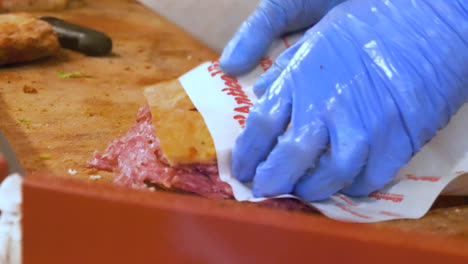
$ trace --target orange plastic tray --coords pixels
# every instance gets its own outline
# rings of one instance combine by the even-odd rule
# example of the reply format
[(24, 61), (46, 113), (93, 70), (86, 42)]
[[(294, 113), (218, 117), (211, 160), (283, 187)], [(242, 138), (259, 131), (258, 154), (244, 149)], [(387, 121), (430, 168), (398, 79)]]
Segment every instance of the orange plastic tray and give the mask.
[(260, 207), (252, 204), (243, 204), (232, 201), (216, 201), (190, 195), (162, 192), (137, 191), (106, 184), (92, 184), (80, 181), (42, 175), (30, 175), (25, 181), (23, 188), (24, 198), (23, 209), (24, 213), (23, 226), (24, 231), (23, 248), (24, 264), (53, 263), (83, 264), (100, 263), (302, 263), (458, 263), (468, 264), (468, 241), (452, 239), (417, 233), (407, 233), (371, 225), (338, 222), (321, 216), (287, 212)]

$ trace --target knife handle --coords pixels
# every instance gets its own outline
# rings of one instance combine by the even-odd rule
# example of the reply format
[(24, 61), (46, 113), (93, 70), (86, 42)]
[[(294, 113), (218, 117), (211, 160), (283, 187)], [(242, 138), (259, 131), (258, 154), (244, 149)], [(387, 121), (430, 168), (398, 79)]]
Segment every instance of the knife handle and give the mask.
[(69, 23), (63, 20), (53, 17), (41, 17), (40, 19), (47, 22), (52, 26), (58, 37), (61, 47), (81, 52), (89, 56), (103, 56), (109, 53), (112, 49), (112, 40), (105, 34), (101, 32), (85, 27)]

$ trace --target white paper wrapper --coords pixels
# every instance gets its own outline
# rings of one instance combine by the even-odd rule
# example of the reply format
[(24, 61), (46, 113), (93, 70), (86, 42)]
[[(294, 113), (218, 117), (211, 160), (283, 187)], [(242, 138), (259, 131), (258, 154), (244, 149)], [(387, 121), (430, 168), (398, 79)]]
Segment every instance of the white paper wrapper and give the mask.
[[(403, 167), (395, 179), (382, 189), (366, 197), (354, 198), (341, 194), (336, 194), (324, 201), (309, 203), (329, 217), (345, 221), (362, 222), (374, 222), (400, 218), (419, 218), (425, 214), (439, 194), (468, 195), (468, 161), (468, 141), (465, 137), (468, 129), (468, 104), (465, 104), (452, 119), (447, 127), (442, 130), (412, 159), (410, 163)], [(217, 154), (220, 178), (232, 186), (235, 198), (239, 201), (261, 201), (265, 198), (254, 198), (249, 185), (237, 181), (232, 175), (230, 169), (230, 156), (236, 138), (241, 131), (250, 106), (257, 101), (252, 89), (253, 84), (258, 77), (267, 70), (276, 57), (288, 47), (299, 39), (299, 34), (275, 41), (267, 55), (261, 62), (259, 66), (247, 74), (236, 78), (225, 75), (221, 72), (217, 61), (205, 63), (182, 76), (179, 79), (186, 92), (203, 117), (213, 138)], [(283, 195), (278, 197), (294, 197), (289, 195)]]
[(0, 264), (16, 264), (21, 263), (21, 207), (20, 209), (21, 201), (21, 191), (22, 177), (17, 174), (12, 174), (5, 179), (0, 185), (0, 260)]

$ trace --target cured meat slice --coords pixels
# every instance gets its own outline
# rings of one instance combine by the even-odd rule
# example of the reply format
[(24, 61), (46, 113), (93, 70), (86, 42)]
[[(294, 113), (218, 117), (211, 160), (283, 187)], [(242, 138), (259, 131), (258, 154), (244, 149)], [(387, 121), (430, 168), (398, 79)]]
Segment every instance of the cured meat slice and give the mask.
[[(214, 199), (233, 199), (232, 189), (229, 185), (220, 180), (216, 163), (214, 162), (207, 164), (188, 164), (177, 167), (171, 167), (162, 154), (159, 144), (159, 140), (155, 134), (155, 128), (152, 123), (152, 116), (149, 106), (144, 106), (138, 112), (136, 122), (124, 136), (113, 141), (110, 144), (103, 153), (96, 152), (93, 159), (88, 164), (90, 167), (116, 173), (115, 183), (122, 185), (140, 189), (150, 187), (154, 185), (171, 190), (175, 190), (193, 193), (206, 197)], [(288, 210), (315, 211), (311, 207), (295, 199), (273, 199), (259, 203), (265, 206), (281, 209)]]
[(147, 188), (148, 184), (155, 184), (161, 187), (169, 189), (176, 189), (199, 194), (206, 197), (218, 199), (232, 198), (232, 191), (229, 185), (219, 180), (217, 166), (215, 163), (207, 164), (194, 164), (181, 166), (176, 168), (169, 166), (167, 162), (162, 155), (159, 145), (159, 140), (154, 133), (154, 127), (151, 120), (151, 113), (148, 106), (143, 106), (138, 113), (136, 122), (126, 135), (121, 138), (114, 140), (107, 148), (104, 154), (96, 153), (93, 160), (89, 162), (89, 166), (102, 170), (114, 172), (117, 174), (115, 182), (119, 184), (136, 188)]

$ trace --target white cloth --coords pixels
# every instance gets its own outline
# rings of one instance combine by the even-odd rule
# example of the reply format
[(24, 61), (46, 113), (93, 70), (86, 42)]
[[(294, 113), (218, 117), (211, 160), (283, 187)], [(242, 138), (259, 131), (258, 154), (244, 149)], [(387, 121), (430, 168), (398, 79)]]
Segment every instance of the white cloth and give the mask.
[(219, 52), (221, 51), (234, 34), (243, 21), (247, 18), (249, 14), (255, 10), (259, 0), (181, 0), (177, 1), (171, 0), (137, 0), (154, 11), (170, 20), (181, 27), (192, 35), (206, 44), (211, 48)]
[(0, 260), (0, 264), (21, 264), (21, 204), (22, 200), (21, 191), (22, 177), (17, 174), (12, 174), (5, 179), (0, 185)]

